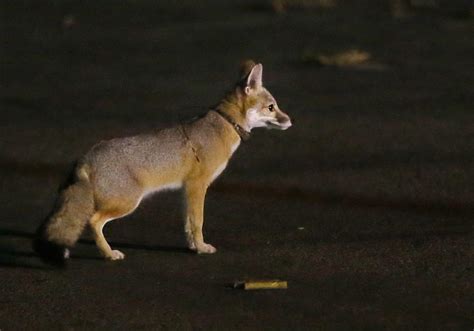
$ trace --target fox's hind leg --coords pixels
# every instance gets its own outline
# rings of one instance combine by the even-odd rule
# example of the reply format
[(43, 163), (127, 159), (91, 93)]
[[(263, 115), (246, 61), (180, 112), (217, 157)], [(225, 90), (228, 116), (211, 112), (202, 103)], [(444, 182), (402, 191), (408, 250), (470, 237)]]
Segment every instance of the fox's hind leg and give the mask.
[(100, 213), (96, 213), (92, 218), (90, 223), (94, 238), (97, 246), (100, 252), (106, 259), (115, 260), (124, 259), (125, 255), (121, 251), (117, 250), (112, 250), (112, 249), (105, 238), (103, 232), (103, 228), (107, 222), (113, 220), (108, 216)]
[(100, 252), (106, 259), (113, 260), (120, 260), (125, 258), (125, 254), (118, 250), (112, 250), (109, 244), (105, 238), (103, 232), (103, 228), (107, 222), (126, 216), (131, 213), (136, 207), (138, 203), (124, 205), (120, 207), (122, 208), (106, 211), (99, 211), (94, 214), (90, 221), (90, 224), (96, 244)]

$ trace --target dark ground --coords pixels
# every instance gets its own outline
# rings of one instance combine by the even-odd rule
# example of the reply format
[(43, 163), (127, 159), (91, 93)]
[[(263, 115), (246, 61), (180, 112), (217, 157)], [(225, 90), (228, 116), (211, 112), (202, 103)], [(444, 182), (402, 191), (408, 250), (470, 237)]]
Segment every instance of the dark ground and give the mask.
[[(367, 8), (365, 1), (328, 10), (295, 10), (281, 16), (251, 2), (191, 1), (180, 2), (138, 1), (57, 1), (2, 1), (1, 6), (1, 124), (0, 171), (1, 175), (0, 264), (0, 329), (122, 329), (223, 330), (264, 329), (363, 329), (470, 330), (474, 327), (473, 250), (474, 180), (474, 65), (473, 20), (446, 13), (428, 13), (403, 20), (393, 20), (382, 4)], [(31, 235), (53, 204), (56, 189), (66, 174), (70, 163), (99, 140), (164, 127), (199, 114), (217, 101), (236, 78), (238, 62), (250, 56), (264, 63), (264, 80), (281, 105), (293, 117), (295, 125), (287, 132), (259, 131), (238, 150), (224, 175), (212, 186), (207, 198), (205, 231), (208, 241), (218, 248), (217, 255), (197, 256), (184, 250), (178, 193), (161, 194), (145, 201), (134, 214), (105, 228), (108, 239), (128, 256), (123, 262), (103, 262), (87, 234), (75, 249), (67, 270), (59, 271), (44, 266), (30, 249)], [(368, 50), (380, 65), (357, 70), (320, 67), (300, 60), (306, 51), (329, 52), (353, 47)], [(230, 282), (248, 278), (279, 278), (289, 281), (289, 290), (252, 292), (229, 289)], [(73, 15), (76, 22), (69, 28), (61, 27), (64, 15)]]

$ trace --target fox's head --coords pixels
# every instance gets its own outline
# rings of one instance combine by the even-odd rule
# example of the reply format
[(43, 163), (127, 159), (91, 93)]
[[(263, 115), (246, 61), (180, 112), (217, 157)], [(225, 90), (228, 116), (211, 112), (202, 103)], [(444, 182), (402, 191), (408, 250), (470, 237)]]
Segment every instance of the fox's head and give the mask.
[(247, 130), (251, 130), (258, 127), (264, 127), (270, 129), (276, 129), (285, 130), (289, 128), (292, 124), (289, 116), (280, 109), (275, 99), (269, 91), (263, 86), (262, 79), (263, 68), (262, 64), (255, 64), (253, 61), (249, 60), (243, 63), (241, 71), (241, 81), (237, 84), (234, 96), (238, 98), (229, 102), (239, 105), (239, 111), (242, 123)]

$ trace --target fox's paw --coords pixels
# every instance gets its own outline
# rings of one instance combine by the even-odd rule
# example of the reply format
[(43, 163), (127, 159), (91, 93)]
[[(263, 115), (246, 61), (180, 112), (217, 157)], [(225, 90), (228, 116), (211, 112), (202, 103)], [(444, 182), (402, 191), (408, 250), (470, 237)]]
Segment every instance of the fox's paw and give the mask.
[(216, 252), (217, 250), (216, 248), (209, 244), (203, 243), (203, 244), (196, 247), (197, 249), (197, 253), (200, 254), (212, 254)]
[(63, 255), (64, 259), (69, 259), (70, 257), (70, 250), (66, 248), (64, 251)]
[(115, 261), (116, 260), (123, 260), (125, 258), (125, 254), (118, 250), (112, 250), (110, 254), (106, 256), (106, 259)]

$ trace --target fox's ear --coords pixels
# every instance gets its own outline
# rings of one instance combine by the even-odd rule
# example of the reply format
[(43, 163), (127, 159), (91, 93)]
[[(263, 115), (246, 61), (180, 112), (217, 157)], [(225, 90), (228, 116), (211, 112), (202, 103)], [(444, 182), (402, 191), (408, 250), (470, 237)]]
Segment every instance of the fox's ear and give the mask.
[(256, 64), (253, 59), (248, 59), (241, 62), (240, 67), (240, 73), (239, 71), (240, 76), (239, 76), (242, 81), (246, 81), (246, 79), (250, 73), (253, 68)]
[(252, 89), (258, 89), (262, 87), (262, 78), (263, 68), (262, 64), (255, 64), (248, 75), (245, 88), (245, 94), (249, 94)]

